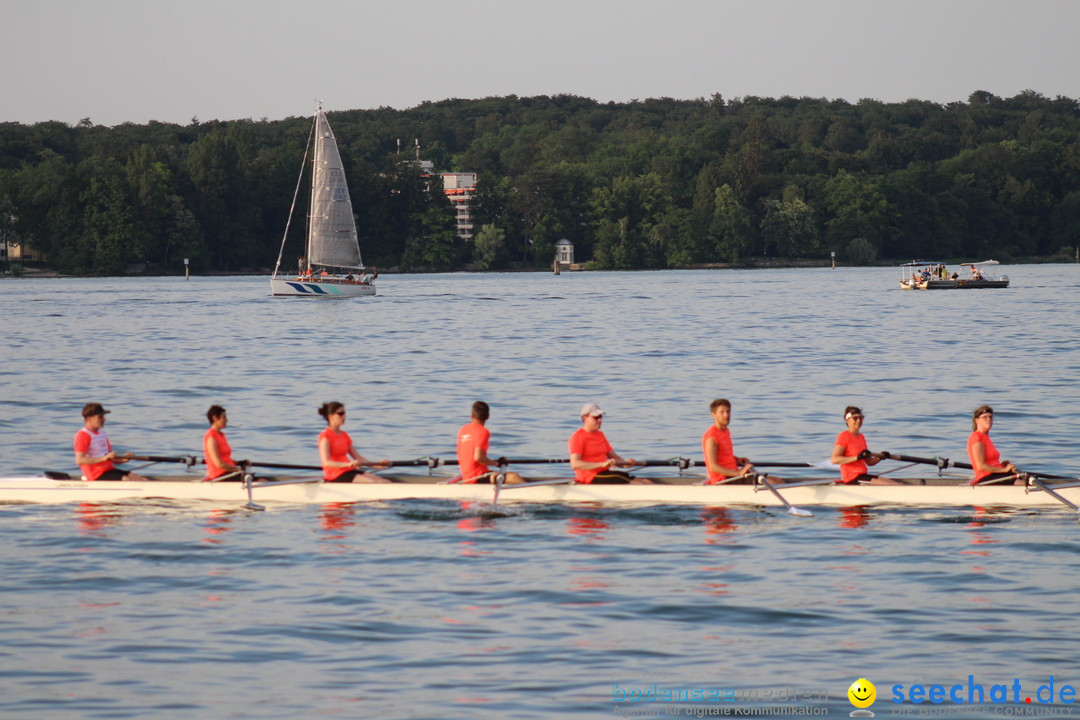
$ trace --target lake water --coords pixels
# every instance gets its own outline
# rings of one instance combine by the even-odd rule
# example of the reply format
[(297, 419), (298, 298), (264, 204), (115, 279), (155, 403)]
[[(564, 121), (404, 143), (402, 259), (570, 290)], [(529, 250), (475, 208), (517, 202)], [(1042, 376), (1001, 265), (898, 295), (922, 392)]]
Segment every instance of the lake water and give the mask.
[[(197, 505), (0, 506), (0, 714), (6, 718), (556, 718), (810, 712), (847, 717), (847, 686), (862, 676), (877, 685), (876, 716), (989, 717), (1028, 713), (1077, 714), (1064, 686), (1080, 687), (1073, 602), (1080, 587), (1080, 524), (1070, 511), (988, 513), (977, 509), (818, 510), (801, 520), (772, 509), (479, 506), (411, 501), (326, 507), (273, 507), (264, 513)], [(302, 464), (317, 462), (318, 404), (339, 399), (350, 409), (346, 428), (367, 457), (453, 456), (454, 436), (476, 398), (492, 404), (493, 454), (563, 457), (581, 405), (594, 400), (608, 412), (603, 430), (624, 457), (697, 456), (714, 396), (732, 400), (735, 450), (756, 460), (817, 462), (827, 458), (847, 404), (862, 406), (871, 449), (964, 459), (971, 409), (984, 402), (996, 407), (995, 444), (1023, 467), (1077, 475), (1080, 264), (1003, 267), (1014, 283), (1008, 290), (916, 293), (901, 291), (893, 269), (383, 276), (377, 297), (333, 302), (270, 298), (266, 278), (0, 280), (0, 475), (72, 469), (71, 442), (83, 403), (97, 400), (110, 409), (109, 434), (118, 449), (157, 454), (197, 453), (210, 403), (227, 406), (235, 456)], [(894, 695), (942, 684), (945, 703), (893, 704)]]

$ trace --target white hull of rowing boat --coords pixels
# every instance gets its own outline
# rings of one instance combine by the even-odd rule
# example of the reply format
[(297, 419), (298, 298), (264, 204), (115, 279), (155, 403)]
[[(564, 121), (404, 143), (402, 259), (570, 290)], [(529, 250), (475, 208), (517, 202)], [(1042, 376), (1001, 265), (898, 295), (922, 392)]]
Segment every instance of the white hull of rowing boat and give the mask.
[[(864, 486), (817, 485), (780, 489), (793, 505), (822, 506), (1017, 507), (1063, 507), (1059, 501), (1037, 489), (1011, 485), (961, 486), (948, 485)], [(105, 502), (152, 499), (239, 504), (247, 503), (247, 492), (241, 482), (210, 483), (195, 481), (91, 482), (34, 478), (0, 478), (0, 503), (34, 503)], [(686, 504), (721, 506), (731, 505), (780, 506), (780, 501), (766, 489), (747, 485), (710, 486), (681, 484), (621, 485), (540, 484), (526, 487), (503, 486), (498, 502), (635, 504), (644, 505)], [(256, 503), (343, 503), (419, 499), (492, 502), (494, 489), (490, 484), (454, 484), (416, 481), (395, 483), (332, 483), (312, 482), (257, 486), (252, 491)], [(1057, 491), (1072, 502), (1080, 504), (1080, 486)]]
[(319, 297), (349, 297), (372, 296), (376, 294), (375, 286), (369, 283), (349, 282), (329, 282), (306, 280), (271, 278), (271, 284), (272, 294), (276, 296)]

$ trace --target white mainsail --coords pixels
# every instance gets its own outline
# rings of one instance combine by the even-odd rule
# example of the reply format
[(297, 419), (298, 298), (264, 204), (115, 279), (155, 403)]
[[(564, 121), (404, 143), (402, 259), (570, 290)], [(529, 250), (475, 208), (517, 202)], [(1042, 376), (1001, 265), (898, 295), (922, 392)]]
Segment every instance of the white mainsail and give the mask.
[(358, 238), (350, 197), (337, 144), (324, 112), (320, 108), (316, 117), (314, 163), (307, 248), (308, 263), (313, 266), (360, 269), (364, 268), (360, 254)]

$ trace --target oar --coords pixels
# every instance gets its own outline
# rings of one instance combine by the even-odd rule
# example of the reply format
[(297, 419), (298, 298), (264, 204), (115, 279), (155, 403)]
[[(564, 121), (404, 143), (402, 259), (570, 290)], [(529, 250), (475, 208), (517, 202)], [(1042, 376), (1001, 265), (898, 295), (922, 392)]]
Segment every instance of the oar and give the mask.
[(777, 462), (765, 461), (761, 462), (753, 461), (752, 464), (756, 467), (772, 467), (795, 468), (820, 468), (819, 464), (800, 462)]
[[(373, 462), (368, 467), (436, 467), (440, 465), (456, 465), (458, 461), (442, 460), (435, 458), (418, 458), (420, 459), (379, 462)], [(254, 467), (295, 470), (322, 471), (322, 466), (253, 461), (243, 461), (239, 464)]]
[(242, 467), (260, 467), (276, 469), (302, 470), (309, 471), (323, 471), (322, 466), (276, 463), (253, 461), (239, 461), (238, 465)]
[(246, 509), (254, 511), (264, 511), (265, 507), (253, 501), (254, 475), (245, 471), (242, 476), (241, 480), (246, 491), (248, 501), (243, 507)]
[(697, 483), (697, 485), (716, 486), (728, 484), (745, 480), (748, 478), (753, 478), (757, 476), (752, 473), (744, 473), (740, 475), (725, 477), (715, 482), (707, 482), (707, 478)]
[(1026, 472), (1027, 475), (1044, 479), (1068, 481), (1075, 481), (1080, 480), (1078, 477), (1050, 474), (1038, 472)]
[(555, 478), (550, 479), (526, 482), (516, 484), (504, 485), (502, 488), (503, 491), (509, 491), (533, 487), (549, 485), (556, 485), (575, 484), (574, 478)]
[[(700, 460), (692, 460), (681, 456), (668, 459), (659, 459), (639, 460), (637, 464), (652, 467), (658, 467), (673, 466), (682, 469), (693, 467), (707, 467), (707, 463)], [(784, 462), (765, 461), (750, 461), (756, 467), (812, 468), (832, 467), (831, 463)]]
[(1080, 507), (1063, 496), (1050, 487), (1037, 475), (1028, 475), (1029, 481), (1042, 491), (1045, 492), (1060, 502), (1066, 505), (1076, 512), (1080, 513)]
[(131, 460), (158, 463), (164, 462), (171, 463), (181, 463), (190, 466), (204, 462), (192, 455), (182, 456), (167, 456), (145, 455), (125, 454), (124, 456)]
[(973, 466), (967, 463), (952, 461), (948, 458), (943, 458), (939, 457), (929, 458), (918, 457), (886, 452), (876, 453), (883, 458), (903, 462), (932, 465), (937, 467), (939, 471), (952, 467), (964, 469), (973, 469)]
[[(529, 464), (551, 464), (570, 463), (569, 458), (499, 458), (495, 463), (500, 465)], [(460, 463), (456, 460), (444, 460), (437, 458), (429, 458), (434, 461), (439, 465), (457, 465)], [(412, 461), (403, 462), (395, 461), (391, 461), (391, 465), (404, 465), (413, 464)], [(424, 461), (416, 464), (427, 464)]]
[(666, 459), (648, 459), (635, 461), (635, 466), (646, 467), (676, 467), (680, 469), (685, 469), (697, 465), (704, 465), (703, 462), (694, 461), (684, 457), (678, 456)]
[(756, 479), (768, 489), (772, 494), (776, 496), (787, 509), (788, 514), (799, 517), (811, 517), (812, 513), (808, 510), (794, 506), (786, 499), (768, 479), (766, 475), (762, 474), (758, 474)]
[(814, 479), (809, 479), (785, 482), (783, 485), (784, 490), (800, 487), (809, 486), (828, 485), (835, 484), (836, 480), (832, 478), (812, 478)]
[[(456, 466), (459, 462), (455, 459), (443, 459), (435, 457), (427, 457), (407, 460), (393, 460), (385, 462), (372, 462), (369, 467), (375, 468), (394, 467), (427, 467), (431, 469), (441, 466)], [(243, 461), (239, 464), (254, 467), (277, 469), (313, 471), (323, 471), (322, 466), (268, 462), (256, 461)], [(570, 459), (564, 458), (518, 458), (506, 460), (506, 464), (545, 464), (568, 463)]]
[(892, 459), (898, 461), (939, 466), (946, 469), (950, 463), (949, 459), (936, 457), (932, 458), (927, 458), (911, 456), (896, 453), (882, 452), (880, 455), (885, 459)]
[(148, 463), (147, 465), (141, 466), (130, 471), (130, 472), (157, 463), (178, 463), (183, 464), (189, 469), (193, 467), (197, 464), (203, 463), (204, 461), (192, 455), (182, 456), (167, 456), (145, 455), (138, 455), (130, 453), (121, 454), (118, 459), (139, 461)]
[[(444, 459), (432, 456), (406, 460), (392, 460), (387, 462), (385, 466), (396, 467), (425, 467), (434, 468), (442, 466), (456, 466), (460, 463), (455, 459)], [(569, 458), (505, 458), (505, 464), (548, 464), (569, 463)], [(381, 467), (384, 463), (376, 463)]]

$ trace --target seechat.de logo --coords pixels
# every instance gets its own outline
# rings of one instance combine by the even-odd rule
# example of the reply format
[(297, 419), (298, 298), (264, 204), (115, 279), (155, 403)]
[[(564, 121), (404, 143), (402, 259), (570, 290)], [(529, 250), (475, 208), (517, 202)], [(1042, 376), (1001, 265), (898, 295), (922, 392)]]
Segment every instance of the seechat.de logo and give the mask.
[(874, 713), (867, 709), (876, 701), (876, 688), (871, 682), (864, 678), (858, 678), (848, 689), (848, 698), (852, 705), (858, 708), (850, 713), (850, 717), (874, 717)]

